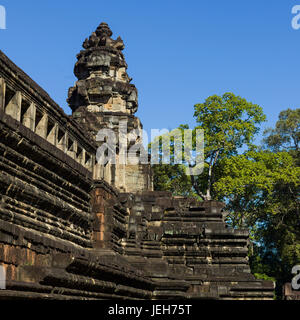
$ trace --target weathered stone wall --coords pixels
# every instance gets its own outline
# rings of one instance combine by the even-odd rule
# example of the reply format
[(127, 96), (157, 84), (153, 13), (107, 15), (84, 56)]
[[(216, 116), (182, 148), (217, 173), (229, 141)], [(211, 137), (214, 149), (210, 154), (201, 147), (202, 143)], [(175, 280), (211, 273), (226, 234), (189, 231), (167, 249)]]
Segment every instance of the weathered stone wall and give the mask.
[[(170, 282), (183, 281), (180, 285), (189, 287), (185, 296), (197, 298), (226, 299), (272, 299), (274, 286), (272, 282), (257, 280), (250, 272), (248, 257), (248, 232), (244, 230), (238, 230), (228, 229), (223, 219), (223, 204), (212, 201), (198, 203), (196, 200), (178, 197), (173, 199), (170, 194), (165, 192), (146, 192), (135, 195), (134, 199), (129, 199), (127, 204), (130, 208), (129, 235), (123, 242), (124, 252), (132, 265), (148, 274), (150, 278), (156, 282), (165, 283), (165, 288), (161, 292), (157, 290), (156, 295), (162, 299), (175, 294), (170, 288)], [(124, 193), (121, 198), (128, 196)], [(182, 289), (177, 288), (178, 294)]]
[(127, 232), (127, 222), (129, 214), (129, 210), (120, 203), (118, 192), (113, 188), (103, 181), (95, 181), (92, 193), (92, 211), (95, 217), (93, 227), (93, 247), (100, 249), (110, 249), (122, 254), (122, 250), (120, 242), (124, 238), (126, 238)]
[(51, 100), (49, 96), (24, 73), (17, 68), (4, 54), (0, 51), (0, 71), (2, 102), (0, 109), (0, 130), (1, 139), (0, 143), (1, 189), (1, 219), (27, 227), (86, 246), (90, 245), (90, 227), (91, 221), (90, 202), (90, 193), (92, 181), (92, 172), (95, 155), (95, 146), (82, 133), (76, 124)]

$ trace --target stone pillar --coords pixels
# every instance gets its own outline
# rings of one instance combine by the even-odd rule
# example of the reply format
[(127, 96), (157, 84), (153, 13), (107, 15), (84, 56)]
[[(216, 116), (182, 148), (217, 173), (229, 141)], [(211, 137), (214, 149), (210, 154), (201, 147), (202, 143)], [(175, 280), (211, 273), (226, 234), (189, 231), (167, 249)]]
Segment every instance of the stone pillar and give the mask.
[(55, 123), (52, 128), (48, 133), (47, 137), (47, 141), (48, 141), (53, 144), (56, 145), (57, 135), (58, 127), (57, 123)]
[(5, 94), (6, 86), (5, 82), (3, 78), (0, 78), (0, 110), (4, 111), (5, 105)]
[(121, 242), (126, 237), (127, 229), (127, 224), (126, 224), (128, 212), (121, 204), (119, 201), (119, 193), (103, 180), (95, 181), (94, 189), (91, 194), (91, 200), (92, 210), (94, 217), (92, 241), (94, 249), (110, 249), (121, 253), (122, 249)]
[(108, 226), (106, 223), (105, 211), (105, 207), (107, 207), (106, 201), (112, 197), (105, 189), (100, 186), (96, 186), (92, 193), (92, 211), (94, 215), (93, 232), (92, 238), (93, 242), (93, 247), (97, 249), (104, 248), (111, 249), (111, 237)]
[(59, 128), (58, 127), (57, 142), (56, 144), (58, 148), (64, 152), (66, 151), (66, 142), (67, 138), (66, 136), (66, 132), (63, 131)]
[[(42, 137), (46, 139), (47, 134), (47, 130), (48, 116), (47, 114), (43, 114), (41, 120), (37, 123), (36, 124), (35, 132)], [(37, 122), (37, 119), (36, 120)]]
[(68, 134), (67, 132), (67, 156), (68, 154), (71, 158), (75, 159), (76, 155), (75, 149), (76, 145), (75, 147), (75, 142)]
[(93, 170), (94, 164), (93, 158), (92, 155), (86, 152), (85, 155), (85, 167), (90, 170)]
[(21, 109), (22, 97), (21, 92), (17, 91), (11, 100), (7, 105), (5, 108), (5, 110), (6, 114), (10, 115), (10, 116), (18, 121), (22, 120), (21, 119)]
[(25, 126), (33, 131), (34, 131), (35, 127), (35, 120), (36, 112), (36, 108), (34, 104), (35, 103), (31, 103), (29, 108), (26, 111), (23, 116), (23, 118), (22, 122)]

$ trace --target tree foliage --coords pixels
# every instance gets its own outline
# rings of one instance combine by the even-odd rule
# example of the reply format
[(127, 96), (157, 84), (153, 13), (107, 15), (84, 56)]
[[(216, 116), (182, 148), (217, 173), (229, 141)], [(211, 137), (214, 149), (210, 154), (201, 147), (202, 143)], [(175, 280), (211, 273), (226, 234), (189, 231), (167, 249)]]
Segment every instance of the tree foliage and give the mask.
[[(239, 149), (250, 146), (256, 133), (259, 131), (259, 124), (266, 120), (261, 107), (231, 93), (226, 93), (222, 96), (214, 95), (206, 99), (204, 103), (194, 105), (195, 112), (194, 115), (197, 125), (193, 130), (195, 140), (197, 130), (203, 130), (205, 142), (203, 159), (204, 161), (204, 172), (199, 176), (190, 175), (190, 184), (185, 185), (191, 188), (193, 193), (206, 200), (210, 200), (214, 197), (213, 190), (213, 184), (216, 180), (218, 169), (218, 163), (223, 159), (237, 154)], [(170, 180), (174, 179), (173, 174), (163, 181), (166, 187), (170, 184)], [(154, 169), (155, 176), (160, 175), (160, 170), (165, 170), (157, 165)], [(195, 141), (191, 146), (187, 146), (184, 140), (184, 147), (196, 151), (196, 145)], [(177, 129), (181, 130), (190, 128), (186, 125), (182, 125)], [(190, 165), (189, 160), (184, 158), (186, 165)], [(159, 188), (163, 188), (163, 183), (161, 179)], [(186, 180), (184, 172), (181, 179)], [(161, 139), (170, 138), (162, 136)], [(172, 153), (173, 157), (177, 155)], [(174, 148), (170, 150), (174, 152)]]
[(280, 112), (279, 116), (279, 120), (278, 120), (274, 129), (269, 128), (264, 131), (264, 135), (266, 136), (264, 140), (265, 146), (275, 152), (283, 150), (294, 151), (299, 151), (300, 135), (300, 108), (294, 110), (290, 109), (285, 110)]
[[(227, 218), (229, 223), (232, 227), (249, 228), (253, 248), (250, 261), (253, 272), (265, 277), (275, 277), (280, 285), (290, 279), (290, 271), (294, 265), (300, 262), (300, 223), (299, 200), (299, 184), (300, 170), (291, 154), (285, 151), (275, 153), (268, 150), (252, 151), (225, 160), (222, 165), (222, 177), (216, 182), (215, 187), (220, 199), (226, 201), (229, 214)], [(277, 294), (282, 294), (279, 288)]]

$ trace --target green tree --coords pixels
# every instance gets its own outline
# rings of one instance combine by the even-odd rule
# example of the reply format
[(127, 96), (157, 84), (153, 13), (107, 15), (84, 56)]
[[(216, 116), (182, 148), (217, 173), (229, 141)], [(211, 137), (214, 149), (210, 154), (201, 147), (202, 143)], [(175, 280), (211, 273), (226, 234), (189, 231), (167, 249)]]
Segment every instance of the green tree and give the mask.
[(293, 203), (297, 198), (298, 188), (299, 184), (300, 168), (295, 165), (295, 160), (288, 152), (280, 152), (276, 153), (266, 150), (252, 150), (239, 155), (230, 157), (223, 160), (220, 167), (222, 167), (218, 181), (215, 182), (214, 187), (216, 193), (219, 199), (226, 201), (228, 210), (232, 213), (228, 216), (232, 226), (235, 227), (255, 226), (256, 222), (265, 217), (265, 214), (277, 215), (282, 214), (280, 204), (284, 201)]
[(269, 149), (276, 151), (299, 151), (300, 135), (300, 108), (294, 110), (290, 109), (285, 110), (280, 112), (278, 121), (277, 121), (274, 129), (270, 128), (266, 129), (264, 132), (265, 137), (264, 142), (265, 146)]
[(258, 237), (263, 238), (267, 248), (273, 248), (273, 261), (266, 258), (266, 253), (261, 250), (259, 253), (264, 262), (264, 266), (268, 268), (271, 265), (276, 266), (276, 276), (280, 296), (282, 284), (291, 280), (291, 270), (293, 266), (300, 263), (300, 215), (299, 211), (300, 195), (299, 182), (300, 176), (299, 172), (300, 162), (299, 146), (300, 136), (300, 108), (292, 110), (288, 109), (280, 112), (279, 117), (274, 129), (268, 129), (264, 132), (265, 138), (263, 141), (265, 149), (275, 152), (288, 152), (290, 156), (294, 158), (294, 167), (291, 169), (297, 172), (296, 185), (290, 183), (278, 185), (274, 188), (274, 195), (273, 206), (276, 207), (279, 214), (270, 216), (266, 219), (267, 223), (265, 228), (260, 230)]
[[(241, 148), (246, 148), (250, 146), (256, 133), (259, 131), (259, 125), (266, 119), (261, 107), (231, 93), (226, 93), (222, 96), (214, 95), (207, 98), (204, 103), (196, 104), (194, 108), (194, 115), (197, 125), (193, 130), (195, 139), (197, 129), (202, 129), (204, 133), (205, 144), (204, 151), (204, 170), (201, 175), (186, 177), (184, 170), (175, 175), (166, 175), (164, 166), (157, 165), (153, 167), (154, 172), (155, 186), (157, 189), (168, 188), (172, 185), (172, 180), (182, 181), (187, 188), (204, 200), (210, 200), (216, 196), (213, 189), (213, 185), (216, 180), (219, 171), (218, 166), (219, 162), (223, 159), (236, 155)], [(188, 129), (188, 125), (181, 125), (178, 130)], [(186, 166), (192, 166), (188, 159), (184, 159)], [(191, 148), (195, 152), (195, 140)], [(156, 178), (159, 175), (161, 179)], [(159, 184), (155, 182), (159, 180)], [(177, 156), (173, 154), (173, 157)]]
[(184, 165), (176, 164), (171, 165), (167, 164), (160, 164), (158, 165), (153, 165), (152, 168), (154, 174), (153, 175), (155, 190), (160, 191), (170, 191), (175, 196), (179, 196), (198, 197), (193, 191), (190, 176), (186, 175)]
[(274, 277), (277, 282), (277, 294), (280, 298), (283, 283), (291, 280), (291, 270), (294, 265), (300, 263), (300, 228), (299, 195), (300, 174), (297, 136), (299, 136), (299, 118), (295, 117), (298, 112), (293, 112), (289, 109), (280, 113), (276, 127), (265, 132), (264, 149), (254, 149), (241, 155), (231, 157), (223, 160), (221, 178), (213, 185), (221, 200), (226, 201), (229, 212), (228, 221), (234, 227), (245, 227), (250, 230), (253, 246), (250, 260), (252, 271), (262, 277)]

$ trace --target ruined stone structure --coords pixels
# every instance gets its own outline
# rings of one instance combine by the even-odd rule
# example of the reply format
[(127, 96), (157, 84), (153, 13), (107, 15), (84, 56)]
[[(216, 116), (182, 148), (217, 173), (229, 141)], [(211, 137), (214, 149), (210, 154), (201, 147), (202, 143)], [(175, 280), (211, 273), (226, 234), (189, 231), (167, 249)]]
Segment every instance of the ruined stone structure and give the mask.
[(70, 89), (68, 101), (74, 113), (68, 117), (49, 95), (0, 51), (0, 198), (0, 264), (6, 268), (6, 290), (0, 290), (0, 298), (57, 299), (273, 299), (273, 282), (257, 280), (251, 273), (248, 262), (248, 233), (244, 230), (233, 230), (226, 227), (224, 220), (223, 204), (214, 201), (198, 202), (193, 199), (174, 197), (168, 192), (152, 191), (151, 172), (149, 165), (120, 164), (119, 157), (116, 164), (98, 165), (96, 159), (97, 150), (105, 141), (96, 141), (98, 131), (103, 128), (109, 128), (117, 132), (121, 123), (127, 122), (129, 130), (117, 139), (130, 140), (129, 131), (135, 129), (136, 137), (140, 140), (139, 131), (142, 127), (139, 119), (134, 116), (138, 106), (136, 89), (126, 73), (127, 66), (122, 51), (124, 47), (121, 39), (114, 40), (107, 24), (102, 23), (84, 44), (75, 67), (75, 73), (78, 79), (74, 87)]
[[(115, 40), (111, 39), (112, 33), (107, 24), (102, 23), (97, 29), (83, 44), (84, 50), (77, 55), (78, 60), (75, 66), (74, 72), (78, 80), (74, 87), (70, 88), (68, 101), (73, 112), (73, 117), (96, 141), (99, 130), (106, 128), (114, 130), (117, 149), (116, 164), (108, 164), (103, 165), (97, 164), (94, 171), (94, 179), (103, 179), (123, 192), (135, 192), (143, 190), (153, 190), (150, 167), (149, 165), (138, 164), (125, 163), (119, 160), (125, 159), (125, 154), (121, 154), (121, 150), (128, 152), (132, 146), (130, 142), (140, 143), (140, 150), (135, 150), (145, 153), (145, 151), (142, 147), (142, 126), (140, 120), (133, 115), (138, 110), (137, 90), (126, 72), (127, 66), (122, 52), (124, 45), (120, 37)], [(104, 141), (99, 141), (97, 146), (101, 146)]]

